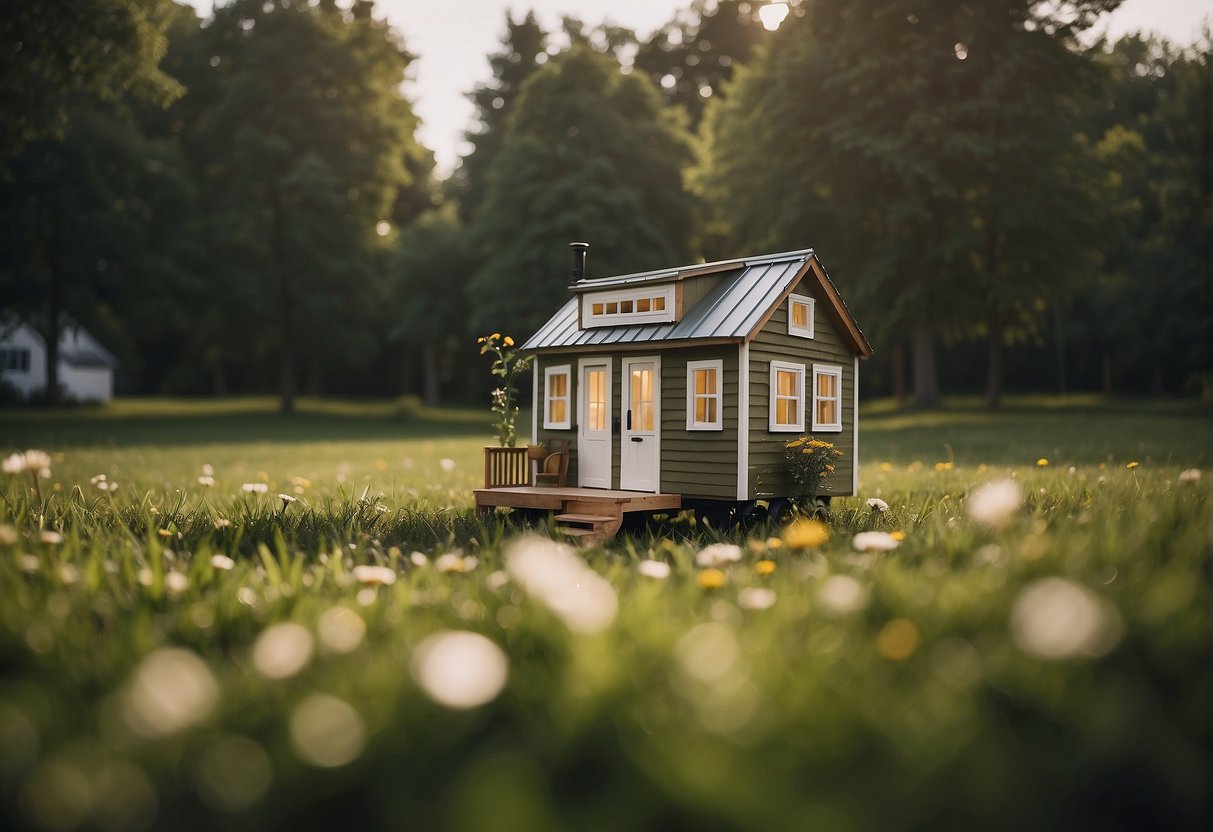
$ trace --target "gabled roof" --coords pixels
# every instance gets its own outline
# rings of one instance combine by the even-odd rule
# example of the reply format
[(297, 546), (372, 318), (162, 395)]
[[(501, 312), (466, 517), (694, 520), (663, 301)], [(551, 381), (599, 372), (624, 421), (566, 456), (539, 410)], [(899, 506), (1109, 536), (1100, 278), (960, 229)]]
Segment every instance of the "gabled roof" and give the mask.
[[(803, 276), (810, 274), (817, 284), (817, 295), (834, 321), (844, 342), (865, 359), (873, 350), (811, 249), (802, 250), (604, 278), (581, 280), (569, 287), (576, 294), (523, 345), (523, 350), (550, 351), (588, 350), (706, 340), (744, 342), (754, 337)], [(679, 322), (581, 329), (579, 318), (579, 293), (646, 284), (663, 284), (710, 273), (724, 273), (721, 282), (685, 313)]]

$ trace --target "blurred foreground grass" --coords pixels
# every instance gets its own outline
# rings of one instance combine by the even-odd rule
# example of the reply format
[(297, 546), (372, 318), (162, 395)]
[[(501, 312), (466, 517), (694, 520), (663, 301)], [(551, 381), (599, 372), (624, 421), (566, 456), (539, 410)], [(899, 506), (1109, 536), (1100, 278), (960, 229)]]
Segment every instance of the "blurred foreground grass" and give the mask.
[[(0, 828), (203, 829), (950, 829), (1207, 828), (1210, 820), (1208, 418), (1184, 404), (1018, 399), (994, 417), (962, 401), (937, 414), (901, 414), (878, 403), (863, 415), (861, 497), (836, 500), (825, 540), (811, 527), (716, 534), (678, 519), (574, 557), (505, 525), (481, 526), (469, 512), (488, 421), (472, 412), (423, 413), (410, 423), (392, 420), (390, 406), (309, 404), (292, 420), (271, 413), (271, 402), (127, 403), (102, 411), (0, 414), (0, 451), (40, 447), (54, 455), (38, 501), (29, 473), (3, 477), (0, 499)], [(1014, 478), (1004, 524), (973, 519), (975, 489)], [(895, 550), (857, 552), (854, 535), (873, 531), (905, 535)], [(890, 505), (884, 514), (865, 505), (870, 496)]]

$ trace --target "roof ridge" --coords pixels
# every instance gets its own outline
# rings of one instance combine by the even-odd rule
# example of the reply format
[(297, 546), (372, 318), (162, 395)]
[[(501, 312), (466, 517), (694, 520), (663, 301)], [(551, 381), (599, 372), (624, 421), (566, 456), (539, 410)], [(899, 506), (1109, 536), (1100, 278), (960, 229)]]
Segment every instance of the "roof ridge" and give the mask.
[(719, 268), (734, 266), (746, 266), (806, 258), (815, 253), (813, 248), (746, 256), (710, 262), (698, 263), (639, 272), (582, 279), (571, 284), (568, 288), (575, 290), (589, 288), (602, 283), (614, 283), (622, 281), (635, 281), (665, 277), (673, 277), (685, 271)]

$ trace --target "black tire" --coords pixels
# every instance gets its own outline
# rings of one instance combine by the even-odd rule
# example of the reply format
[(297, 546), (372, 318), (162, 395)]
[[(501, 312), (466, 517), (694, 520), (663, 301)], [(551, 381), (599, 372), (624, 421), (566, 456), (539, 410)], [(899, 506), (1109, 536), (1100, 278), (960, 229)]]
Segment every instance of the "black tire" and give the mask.
[(731, 528), (735, 521), (735, 508), (733, 504), (722, 502), (708, 502), (696, 508), (695, 512), (698, 525), (709, 527), (718, 531), (723, 531)]
[(780, 498), (772, 498), (768, 503), (768, 515), (772, 524), (776, 526), (784, 526), (791, 522), (796, 513), (794, 503), (787, 498), (778, 497)]
[(739, 518), (744, 528), (751, 529), (761, 525), (768, 520), (768, 509), (765, 504), (755, 501), (747, 501), (740, 506)]

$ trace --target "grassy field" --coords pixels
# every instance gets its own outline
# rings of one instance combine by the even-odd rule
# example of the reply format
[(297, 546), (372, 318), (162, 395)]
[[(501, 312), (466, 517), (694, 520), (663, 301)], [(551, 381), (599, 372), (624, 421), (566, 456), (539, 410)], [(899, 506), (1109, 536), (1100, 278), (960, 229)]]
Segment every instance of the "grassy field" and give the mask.
[(389, 403), (308, 403), (291, 419), (274, 414), (270, 400), (128, 401), (100, 410), (0, 413), (0, 452), (47, 450), (50, 476), (2, 475), (0, 495), (0, 828), (201, 829), (946, 829), (1207, 828), (1210, 822), (1209, 515), (1210, 422), (1204, 405), (1056, 397), (1015, 399), (994, 416), (963, 400), (938, 413), (903, 413), (877, 402), (862, 413), (861, 496), (836, 500), (826, 523), (718, 534), (684, 519), (577, 554), (503, 523), (479, 524), (469, 510), (491, 433), (481, 413), (433, 410), (400, 422)]

